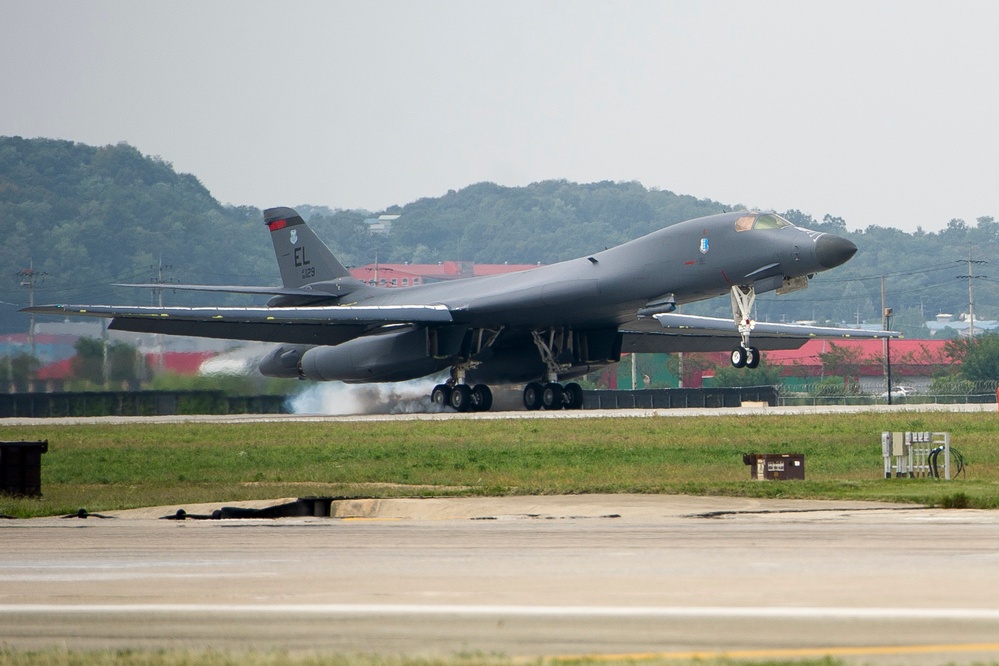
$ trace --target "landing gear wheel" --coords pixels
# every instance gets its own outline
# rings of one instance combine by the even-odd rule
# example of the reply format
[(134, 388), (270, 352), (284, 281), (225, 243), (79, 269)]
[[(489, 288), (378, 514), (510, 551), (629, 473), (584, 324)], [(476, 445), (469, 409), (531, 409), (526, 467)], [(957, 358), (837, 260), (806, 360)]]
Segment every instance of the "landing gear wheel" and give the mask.
[(759, 350), (755, 347), (749, 347), (747, 351), (746, 369), (754, 369), (758, 367), (760, 363), (761, 357)]
[(461, 384), (456, 386), (451, 390), (450, 401), (450, 406), (459, 412), (464, 412), (468, 411), (472, 404), (471, 390), (467, 385)]
[(435, 386), (431, 394), (431, 402), (438, 407), (442, 408), (450, 404), (451, 388), (444, 384), (440, 384)]
[(491, 407), (493, 399), (492, 393), (488, 386), (481, 384), (477, 384), (471, 390), (471, 411), (488, 411)]
[(537, 382), (530, 382), (525, 388), (523, 394), (523, 402), (526, 409), (531, 411), (540, 409), (542, 405), (542, 394), (543, 388), (541, 384)]
[(583, 405), (583, 391), (581, 387), (578, 383), (570, 383), (565, 386), (564, 394), (565, 392), (564, 400), (566, 409), (581, 409)]
[(731, 360), (733, 367), (738, 368), (742, 368), (746, 366), (748, 358), (747, 350), (741, 347), (740, 347), (732, 351)]
[(544, 386), (542, 393), (542, 407), (546, 410), (558, 410), (564, 408), (564, 390), (561, 385), (551, 382)]

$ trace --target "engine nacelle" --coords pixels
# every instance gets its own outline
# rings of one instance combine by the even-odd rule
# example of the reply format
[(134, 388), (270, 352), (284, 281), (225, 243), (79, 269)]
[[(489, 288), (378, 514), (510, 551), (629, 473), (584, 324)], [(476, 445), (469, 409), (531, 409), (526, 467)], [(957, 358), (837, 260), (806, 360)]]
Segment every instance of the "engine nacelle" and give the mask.
[(453, 361), (453, 357), (435, 357), (432, 353), (427, 328), (407, 328), (396, 331), (358, 338), (333, 346), (321, 346), (308, 349), (302, 353), (296, 376), (318, 381), (341, 381), (349, 383), (357, 383), (410, 380), (428, 375), (450, 367)]
[(306, 351), (314, 347), (311, 345), (281, 345), (269, 352), (258, 364), (258, 371), (265, 376), (281, 378), (299, 378), (299, 362)]

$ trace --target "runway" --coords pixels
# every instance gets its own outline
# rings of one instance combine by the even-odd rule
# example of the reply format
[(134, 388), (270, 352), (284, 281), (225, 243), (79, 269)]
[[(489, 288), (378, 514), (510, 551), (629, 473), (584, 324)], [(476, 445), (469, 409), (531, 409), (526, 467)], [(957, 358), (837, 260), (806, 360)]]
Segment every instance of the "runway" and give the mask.
[(733, 657), (783, 659), (830, 656), (858, 663), (938, 664), (999, 660), (999, 513), (865, 503), (624, 495), (355, 501), (335, 503), (334, 518), (179, 522), (156, 519), (178, 507), (122, 512), (112, 519), (35, 519), (0, 523), (0, 643), (23, 649), (55, 645), (77, 648), (208, 647), (230, 651), (280, 649), (296, 653), (329, 652), (434, 655), (479, 652), (517, 657), (595, 655), (691, 657), (727, 654)]

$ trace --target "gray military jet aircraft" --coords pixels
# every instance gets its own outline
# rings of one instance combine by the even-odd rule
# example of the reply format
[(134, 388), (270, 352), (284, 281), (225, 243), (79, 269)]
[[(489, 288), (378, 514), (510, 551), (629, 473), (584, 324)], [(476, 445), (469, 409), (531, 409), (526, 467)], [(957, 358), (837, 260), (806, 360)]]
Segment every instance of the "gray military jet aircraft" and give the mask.
[[(50, 305), (26, 309), (34, 313), (112, 318), (109, 328), (126, 331), (274, 342), (279, 344), (258, 365), (266, 376), (361, 383), (410, 380), (450, 369), (450, 380), (433, 388), (432, 401), (462, 411), (488, 410), (493, 400), (489, 384), (527, 382), (522, 396), (527, 409), (580, 408), (583, 392), (577, 383), (559, 384), (619, 360), (622, 352), (732, 351), (733, 366), (754, 368), (760, 363), (760, 350), (798, 348), (809, 338), (894, 338), (897, 333), (756, 322), (750, 317), (756, 294), (775, 290), (779, 293), (805, 288), (813, 274), (844, 264), (858, 249), (847, 239), (798, 227), (776, 214), (744, 211), (725, 213), (687, 221), (585, 257), (515, 273), (398, 288), (370, 286), (354, 279), (294, 210), (282, 206), (264, 211), (282, 277), (282, 287), (170, 285), (178, 289), (271, 295), (266, 307), (157, 307), (94, 305)], [(732, 320), (674, 313), (678, 305), (727, 294), (732, 296)]]

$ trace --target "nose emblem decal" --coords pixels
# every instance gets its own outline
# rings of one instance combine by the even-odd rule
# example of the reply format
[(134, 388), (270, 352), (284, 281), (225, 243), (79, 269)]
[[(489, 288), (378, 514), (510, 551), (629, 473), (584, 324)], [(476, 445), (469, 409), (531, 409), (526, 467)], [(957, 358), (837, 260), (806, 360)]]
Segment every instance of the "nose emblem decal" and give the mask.
[(702, 237), (700, 241), (700, 252), (705, 255), (709, 249), (709, 239), (706, 237)]

